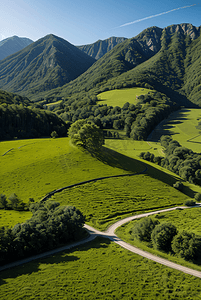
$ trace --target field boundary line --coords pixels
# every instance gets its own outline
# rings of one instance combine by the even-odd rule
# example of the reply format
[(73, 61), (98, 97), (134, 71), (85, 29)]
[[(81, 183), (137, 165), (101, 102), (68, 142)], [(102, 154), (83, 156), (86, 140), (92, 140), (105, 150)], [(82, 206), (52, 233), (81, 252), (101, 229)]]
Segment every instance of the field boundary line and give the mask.
[(41, 202), (45, 201), (50, 197), (56, 193), (58, 193), (66, 189), (67, 189), (78, 186), (86, 184), (92, 182), (94, 182), (106, 179), (122, 177), (129, 176), (139, 175), (145, 173), (148, 169), (147, 165), (146, 167), (143, 171), (136, 173), (132, 173), (117, 175), (106, 176), (93, 179), (88, 180), (73, 184), (54, 190), (44, 196), (40, 201)]

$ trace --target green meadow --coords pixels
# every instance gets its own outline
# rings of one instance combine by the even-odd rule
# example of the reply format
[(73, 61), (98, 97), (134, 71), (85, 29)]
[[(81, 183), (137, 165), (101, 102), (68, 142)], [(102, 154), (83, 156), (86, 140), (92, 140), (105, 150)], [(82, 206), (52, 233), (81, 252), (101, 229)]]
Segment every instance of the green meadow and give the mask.
[[(110, 151), (103, 150), (102, 155), (98, 159), (87, 152), (83, 151), (72, 146), (69, 142), (69, 138), (62, 138), (58, 139), (42, 139), (24, 140), (5, 142), (0, 142), (0, 166), (1, 170), (0, 179), (0, 192), (8, 196), (12, 193), (16, 193), (24, 202), (28, 202), (29, 197), (33, 197), (37, 201), (41, 199), (46, 194), (56, 189), (82, 181), (91, 179), (103, 176), (107, 176), (127, 173), (130, 171), (137, 172), (143, 169), (143, 164), (139, 163), (130, 169), (129, 161), (127, 161), (128, 167), (123, 156), (117, 153), (115, 154)], [(7, 152), (10, 148), (11, 151)]]
[(95, 240), (87, 244), (44, 259), (38, 260), (13, 269), (1, 272), (1, 282), (0, 291), (2, 300), (19, 299), (28, 300), (65, 299), (69, 300), (98, 299), (122, 299), (131, 300), (148, 299), (152, 300), (159, 299), (163, 300), (170, 299), (190, 299), (195, 300), (200, 299), (201, 295), (200, 279), (180, 272), (151, 261), (122, 248), (106, 239), (102, 238), (96, 238)]
[[(201, 207), (194, 207), (192, 208), (182, 209), (178, 209), (173, 211), (156, 214), (150, 217), (153, 219), (157, 219), (160, 223), (167, 222), (172, 224), (176, 226), (179, 232), (185, 231), (192, 232), (197, 235), (201, 235), (201, 229), (198, 225), (200, 221)], [(196, 265), (183, 259), (154, 249), (149, 247), (146, 242), (141, 242), (135, 239), (130, 235), (130, 231), (135, 225), (139, 220), (139, 219), (125, 224), (116, 230), (116, 234), (122, 239), (126, 241), (130, 244), (134, 245), (144, 250), (177, 263), (188, 267), (194, 269), (201, 270), (200, 263)]]
[(101, 230), (105, 230), (110, 225), (119, 219), (122, 219), (128, 216), (138, 214), (145, 211), (161, 209), (164, 207), (170, 207), (180, 205), (187, 199), (190, 198), (169, 185), (154, 178), (145, 173), (143, 174), (126, 177), (105, 179), (105, 180), (90, 183), (60, 192), (55, 194), (51, 199), (59, 202), (63, 205), (74, 205), (86, 215), (86, 222), (92, 226)]
[(99, 94), (97, 97), (99, 101), (100, 104), (108, 104), (106, 105), (115, 107), (116, 106), (123, 107), (123, 105), (127, 102), (131, 103), (132, 104), (137, 104), (138, 100), (137, 97), (141, 95), (144, 95), (151, 91), (150, 89), (142, 88), (134, 87), (136, 88), (128, 88), (124, 89), (107, 91)]
[(201, 119), (201, 109), (185, 109), (187, 108), (174, 112), (166, 119), (157, 126), (149, 139), (151, 141), (158, 141), (162, 135), (171, 135), (173, 139), (177, 140), (181, 145), (194, 151), (199, 153), (201, 149), (201, 137), (200, 130), (196, 128)]

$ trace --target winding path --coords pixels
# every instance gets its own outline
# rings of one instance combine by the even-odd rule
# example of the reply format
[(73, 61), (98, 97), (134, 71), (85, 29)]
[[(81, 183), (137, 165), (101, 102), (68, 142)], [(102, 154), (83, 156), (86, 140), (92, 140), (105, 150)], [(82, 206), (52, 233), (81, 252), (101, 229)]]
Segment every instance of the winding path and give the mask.
[(31, 261), (53, 255), (56, 253), (70, 249), (84, 244), (93, 240), (98, 236), (104, 237), (109, 239), (124, 248), (128, 250), (141, 256), (161, 264), (166, 266), (180, 271), (193, 276), (201, 278), (201, 271), (199, 271), (186, 267), (180, 265), (172, 262), (166, 259), (161, 258), (150, 253), (142, 250), (123, 241), (115, 234), (115, 230), (119, 227), (128, 222), (136, 219), (149, 216), (158, 213), (171, 211), (180, 208), (184, 209), (189, 207), (173, 207), (175, 208), (170, 208), (142, 214), (129, 217), (119, 221), (112, 225), (104, 232), (95, 229), (85, 223), (84, 227), (89, 233), (89, 237), (78, 242), (67, 245), (44, 253), (21, 260), (8, 264), (4, 266), (0, 267), (0, 271), (1, 271), (17, 266), (27, 263)]

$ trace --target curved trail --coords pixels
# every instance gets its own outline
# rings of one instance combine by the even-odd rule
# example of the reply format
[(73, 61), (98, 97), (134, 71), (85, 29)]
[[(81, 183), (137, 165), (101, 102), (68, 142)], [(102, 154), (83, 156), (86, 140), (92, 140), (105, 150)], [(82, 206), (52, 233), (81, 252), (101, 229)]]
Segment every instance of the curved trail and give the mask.
[(129, 173), (125, 174), (115, 175), (100, 177), (84, 181), (63, 187), (56, 190), (52, 191), (46, 195), (40, 200), (41, 202), (45, 201), (50, 197), (56, 193), (63, 191), (63, 190), (78, 186), (86, 184), (92, 182), (94, 182), (106, 179), (122, 177), (131, 176), (139, 175), (145, 173), (148, 169), (147, 165), (145, 164), (146, 166), (144, 170), (140, 172), (136, 173)]
[(98, 236), (108, 238), (112, 241), (124, 248), (128, 250), (141, 256), (161, 264), (166, 266), (196, 277), (201, 278), (201, 271), (199, 271), (186, 267), (180, 265), (172, 262), (166, 259), (161, 258), (148, 252), (142, 250), (123, 241), (115, 234), (115, 230), (120, 226), (132, 220), (148, 216), (162, 212), (172, 211), (178, 208), (184, 209), (189, 207), (173, 207), (175, 208), (170, 208), (142, 214), (129, 217), (119, 221), (112, 225), (104, 232), (95, 229), (85, 223), (84, 227), (89, 233), (89, 237), (85, 239), (78, 242), (49, 251), (35, 256), (30, 257), (26, 259), (14, 262), (1, 267), (0, 266), (0, 271), (24, 264), (31, 261), (53, 255), (56, 253), (70, 249), (81, 245), (91, 241)]

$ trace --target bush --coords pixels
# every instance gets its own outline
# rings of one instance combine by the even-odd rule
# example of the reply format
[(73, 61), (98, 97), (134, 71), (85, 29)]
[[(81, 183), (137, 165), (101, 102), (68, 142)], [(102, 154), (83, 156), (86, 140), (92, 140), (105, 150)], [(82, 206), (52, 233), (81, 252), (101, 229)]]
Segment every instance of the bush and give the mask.
[(196, 205), (196, 201), (192, 200), (188, 200), (183, 204), (187, 206), (192, 206)]
[(182, 191), (184, 186), (183, 187), (183, 183), (179, 181), (177, 181), (174, 185), (173, 183), (173, 187), (180, 191)]
[(201, 194), (200, 193), (196, 193), (194, 197), (194, 198), (197, 202), (201, 201)]
[(58, 136), (57, 132), (55, 131), (54, 130), (51, 134), (51, 138), (57, 138)]
[(164, 221), (164, 223), (157, 225), (152, 232), (151, 236), (151, 240), (154, 248), (160, 250), (167, 252), (171, 251), (171, 244), (173, 237), (177, 234), (177, 230), (175, 226), (170, 223), (165, 223)]
[(151, 220), (153, 219), (146, 217), (148, 218), (143, 218), (142, 220), (138, 221), (136, 225), (132, 228), (131, 233), (131, 235), (140, 240), (141, 241), (145, 241), (149, 242), (151, 239), (151, 234), (156, 225), (160, 224), (158, 220)]
[(172, 249), (178, 256), (183, 258), (187, 260), (192, 260), (196, 259), (200, 256), (201, 252), (201, 238), (197, 237), (196, 237), (194, 233), (191, 233), (184, 231), (174, 236), (172, 243)]

